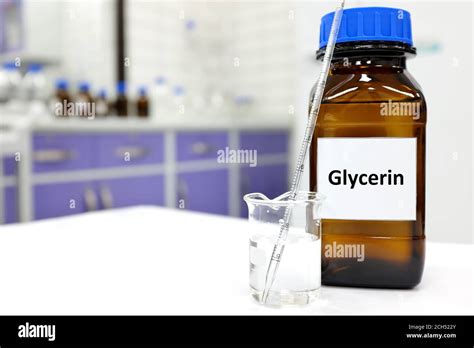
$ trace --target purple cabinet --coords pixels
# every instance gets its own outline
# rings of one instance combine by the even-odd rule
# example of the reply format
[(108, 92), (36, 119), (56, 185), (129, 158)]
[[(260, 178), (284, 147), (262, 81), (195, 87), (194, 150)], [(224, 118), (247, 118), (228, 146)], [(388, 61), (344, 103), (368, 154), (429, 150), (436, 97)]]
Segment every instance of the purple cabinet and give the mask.
[[(265, 194), (267, 197), (272, 199), (284, 193), (289, 190), (288, 179), (288, 165), (284, 164), (279, 164), (275, 165), (270, 165), (253, 167), (243, 167), (240, 172), (241, 180), (240, 185), (241, 197), (249, 193), (259, 192)], [(246, 203), (242, 199), (241, 204), (241, 217), (248, 217), (248, 211)]]
[(152, 176), (136, 177), (89, 182), (54, 183), (36, 185), (34, 191), (35, 198), (34, 213), (35, 219), (42, 219), (63, 216), (91, 211), (137, 205), (164, 205), (164, 180), (162, 175)]
[(217, 151), (225, 148), (228, 144), (228, 135), (224, 132), (182, 132), (177, 134), (177, 160), (182, 161), (206, 159), (217, 159)]
[(118, 134), (107, 134), (95, 135), (97, 147), (97, 157), (94, 165), (98, 167), (106, 167), (136, 165), (153, 164), (162, 163), (164, 158), (164, 139), (162, 134), (150, 133), (120, 133)]
[(94, 189), (93, 185), (88, 182), (73, 182), (69, 183), (38, 184), (34, 188), (34, 219), (42, 219), (62, 216), (80, 213), (97, 208), (97, 198), (95, 198)]
[(229, 215), (229, 206), (228, 202), (229, 198), (228, 186), (229, 188), (228, 170), (224, 169), (219, 169), (215, 170), (203, 171), (178, 174), (177, 191), (177, 208), (216, 214)]
[[(140, 177), (125, 168), (130, 165), (141, 166), (164, 164), (165, 150), (164, 133), (142, 132), (121, 132), (117, 133), (47, 133), (35, 134), (33, 140), (35, 173), (40, 173), (69, 171), (90, 169), (87, 174), (88, 181), (80, 182), (39, 184), (34, 186), (34, 219), (41, 219), (61, 216), (96, 210), (139, 205), (157, 205), (161, 206), (165, 204), (165, 179), (163, 174), (158, 175), (154, 172)], [(217, 160), (217, 152), (229, 146), (229, 137), (227, 131), (179, 131), (176, 136), (175, 160), (180, 163), (176, 166), (178, 173), (174, 174), (177, 178), (176, 194), (178, 208), (224, 215), (229, 215), (229, 170), (227, 164), (209, 169), (210, 161)], [(240, 149), (257, 150), (258, 159), (268, 157), (255, 167), (248, 167), (243, 164), (240, 169), (240, 193), (261, 192), (272, 198), (288, 190), (288, 164), (264, 164), (286, 162), (284, 155), (288, 153), (288, 131), (246, 131), (239, 134)], [(16, 197), (13, 191), (6, 193), (13, 204), (9, 204), (8, 220), (15, 220)], [(4, 173), (14, 176), (16, 165), (12, 158), (4, 161)], [(119, 175), (124, 178), (112, 178), (98, 179), (93, 169), (98, 169), (97, 174), (103, 176), (103, 168), (113, 168), (109, 176)], [(241, 215), (246, 217), (247, 209), (240, 195)], [(186, 164), (181, 162), (194, 162)]]
[(18, 210), (18, 191), (16, 186), (10, 186), (4, 188), (4, 223), (14, 223), (19, 221)]
[(34, 157), (34, 172), (53, 172), (83, 169), (133, 165), (155, 164), (163, 162), (164, 154), (164, 139), (162, 134), (148, 133), (84, 134), (63, 134), (48, 133), (44, 134), (36, 134), (33, 139)]
[(162, 175), (157, 175), (155, 176), (148, 176), (128, 178), (118, 179), (111, 179), (104, 181), (97, 182), (97, 191), (101, 208), (105, 209), (139, 205), (155, 205), (164, 206), (164, 179)]
[(33, 136), (34, 162), (34, 172), (50, 172), (74, 170), (91, 168), (93, 164), (93, 155), (96, 151), (93, 137), (85, 134), (60, 134), (49, 133), (45, 134), (37, 134)]
[(269, 154), (288, 153), (288, 142), (289, 140), (287, 131), (273, 131), (275, 132), (267, 131), (251, 131), (253, 132), (247, 131), (240, 134), (239, 143), (240, 141), (240, 149), (257, 150), (258, 155)]
[[(18, 192), (17, 186), (6, 186), (0, 189), (3, 189), (3, 205), (1, 215), (3, 215), (3, 223), (13, 223), (19, 221)], [(0, 182), (4, 179), (2, 176), (7, 177), (7, 176), (12, 177), (17, 175), (17, 163), (14, 157), (9, 157), (1, 158), (0, 156), (0, 160), (2, 161), (3, 172), (0, 172)]]
[[(14, 157), (5, 157), (7, 158), (3, 158), (3, 175), (8, 176), (12, 176), (17, 174), (17, 162), (16, 162)], [(2, 173), (0, 173), (1, 176), (2, 174)]]

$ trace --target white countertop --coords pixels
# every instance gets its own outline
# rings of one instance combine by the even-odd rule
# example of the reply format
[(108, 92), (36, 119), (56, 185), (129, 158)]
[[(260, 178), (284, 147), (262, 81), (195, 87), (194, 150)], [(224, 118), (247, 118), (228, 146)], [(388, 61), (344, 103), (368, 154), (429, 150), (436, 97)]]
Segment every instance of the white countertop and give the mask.
[(143, 119), (133, 116), (122, 118), (111, 116), (104, 118), (97, 117), (93, 119), (74, 117), (60, 119), (56, 119), (51, 115), (34, 115), (29, 116), (9, 115), (2, 115), (0, 121), (0, 125), (16, 125), (17, 122), (28, 123), (30, 128), (35, 131), (90, 132), (142, 131), (181, 130), (227, 130), (232, 129), (255, 130), (271, 130), (288, 129), (292, 127), (295, 115), (289, 115), (276, 117), (264, 116), (253, 117), (249, 116), (235, 117), (226, 116), (218, 117), (198, 117), (189, 115), (173, 117), (162, 118), (158, 120), (148, 119)]
[(473, 266), (474, 245), (428, 243), (425, 272), (422, 282), (417, 288), (410, 290), (393, 290), (323, 287), (320, 300), (309, 306), (278, 309), (262, 307), (251, 299), (248, 292), (248, 239), (245, 220), (152, 207), (136, 207), (0, 227), (0, 315), (73, 315), (90, 314), (156, 315), (191, 314), (195, 315), (218, 314), (401, 314), (473, 314)]
[(0, 156), (5, 155), (5, 154), (10, 155), (14, 152), (21, 150), (23, 150), (24, 143), (22, 138), (24, 130), (30, 127), (31, 121), (24, 119), (12, 119), (0, 113)]
[(10, 155), (14, 152), (17, 151), (20, 145), (20, 136), (18, 133), (11, 131), (4, 131), (0, 130), (0, 156), (5, 155)]

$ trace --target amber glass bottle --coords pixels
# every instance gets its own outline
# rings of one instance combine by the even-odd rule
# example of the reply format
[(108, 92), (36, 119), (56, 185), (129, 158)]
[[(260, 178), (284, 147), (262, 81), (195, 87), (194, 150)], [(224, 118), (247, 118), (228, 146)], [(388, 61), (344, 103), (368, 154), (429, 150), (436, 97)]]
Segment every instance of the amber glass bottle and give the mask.
[[(412, 288), (420, 282), (423, 273), (425, 249), (425, 181), (426, 103), (420, 87), (406, 69), (406, 58), (417, 53), (412, 44), (410, 14), (404, 10), (371, 7), (345, 10), (339, 35), (311, 147), (310, 158), (310, 190), (326, 194), (327, 198), (323, 213), (322, 232), (322, 283), (328, 285), (399, 288)], [(332, 18), (330, 13), (322, 19), (320, 48), (317, 53), (317, 59), (323, 55)]]
[(149, 116), (149, 103), (145, 87), (140, 87), (139, 90), (139, 97), (136, 104), (137, 104), (137, 116), (145, 118)]
[(69, 84), (67, 80), (63, 79), (58, 79), (56, 82), (56, 91), (51, 101), (51, 109), (57, 117), (69, 116), (68, 110), (69, 102), (73, 101), (72, 100), (70, 95), (68, 89)]
[(127, 117), (128, 115), (128, 100), (126, 94), (126, 85), (124, 81), (119, 81), (117, 85), (117, 97), (115, 103), (115, 110), (117, 114), (117, 116), (122, 117)]

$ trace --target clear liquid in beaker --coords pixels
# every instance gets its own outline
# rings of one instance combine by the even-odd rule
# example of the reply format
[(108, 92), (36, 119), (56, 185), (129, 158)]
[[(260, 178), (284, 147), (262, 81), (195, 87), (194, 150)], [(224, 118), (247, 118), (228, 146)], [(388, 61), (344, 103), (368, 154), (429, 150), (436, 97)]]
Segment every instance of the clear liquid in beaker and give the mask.
[[(303, 305), (308, 303), (318, 296), (321, 285), (321, 240), (316, 236), (306, 232), (302, 229), (293, 228), (288, 235), (285, 245), (284, 255), (281, 259), (276, 278), (266, 304), (271, 306), (294, 305)], [(250, 285), (253, 298), (260, 302), (264, 288), (266, 274), (272, 253), (278, 234), (278, 228), (272, 224), (259, 232), (253, 233), (250, 238)]]

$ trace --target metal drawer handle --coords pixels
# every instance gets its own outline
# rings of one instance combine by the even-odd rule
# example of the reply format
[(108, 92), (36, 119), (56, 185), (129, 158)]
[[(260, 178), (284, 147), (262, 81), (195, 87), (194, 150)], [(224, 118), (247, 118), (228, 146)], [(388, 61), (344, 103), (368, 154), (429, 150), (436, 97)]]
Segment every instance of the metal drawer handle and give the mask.
[(188, 197), (188, 188), (187, 184), (184, 180), (180, 179), (178, 179), (177, 192), (177, 207), (180, 208), (182, 203), (184, 204), (184, 207), (186, 207), (188, 202), (187, 203)]
[(84, 191), (84, 199), (87, 213), (88, 212), (97, 210), (98, 207), (96, 194), (95, 193), (93, 189), (89, 187), (87, 187)]
[(142, 158), (146, 156), (150, 153), (150, 149), (140, 146), (126, 146), (124, 147), (120, 147), (116, 149), (115, 154), (117, 157), (122, 158), (127, 154), (132, 158)]
[(70, 160), (74, 158), (75, 156), (73, 151), (56, 149), (50, 149), (46, 150), (38, 150), (34, 152), (34, 161), (41, 163), (51, 163), (62, 162)]
[(112, 209), (114, 206), (114, 200), (112, 192), (108, 186), (103, 185), (103, 186), (100, 187), (100, 197), (102, 205), (105, 209)]
[(211, 153), (214, 149), (214, 146), (211, 144), (204, 142), (196, 142), (192, 144), (191, 149), (193, 154), (199, 155), (203, 155)]

